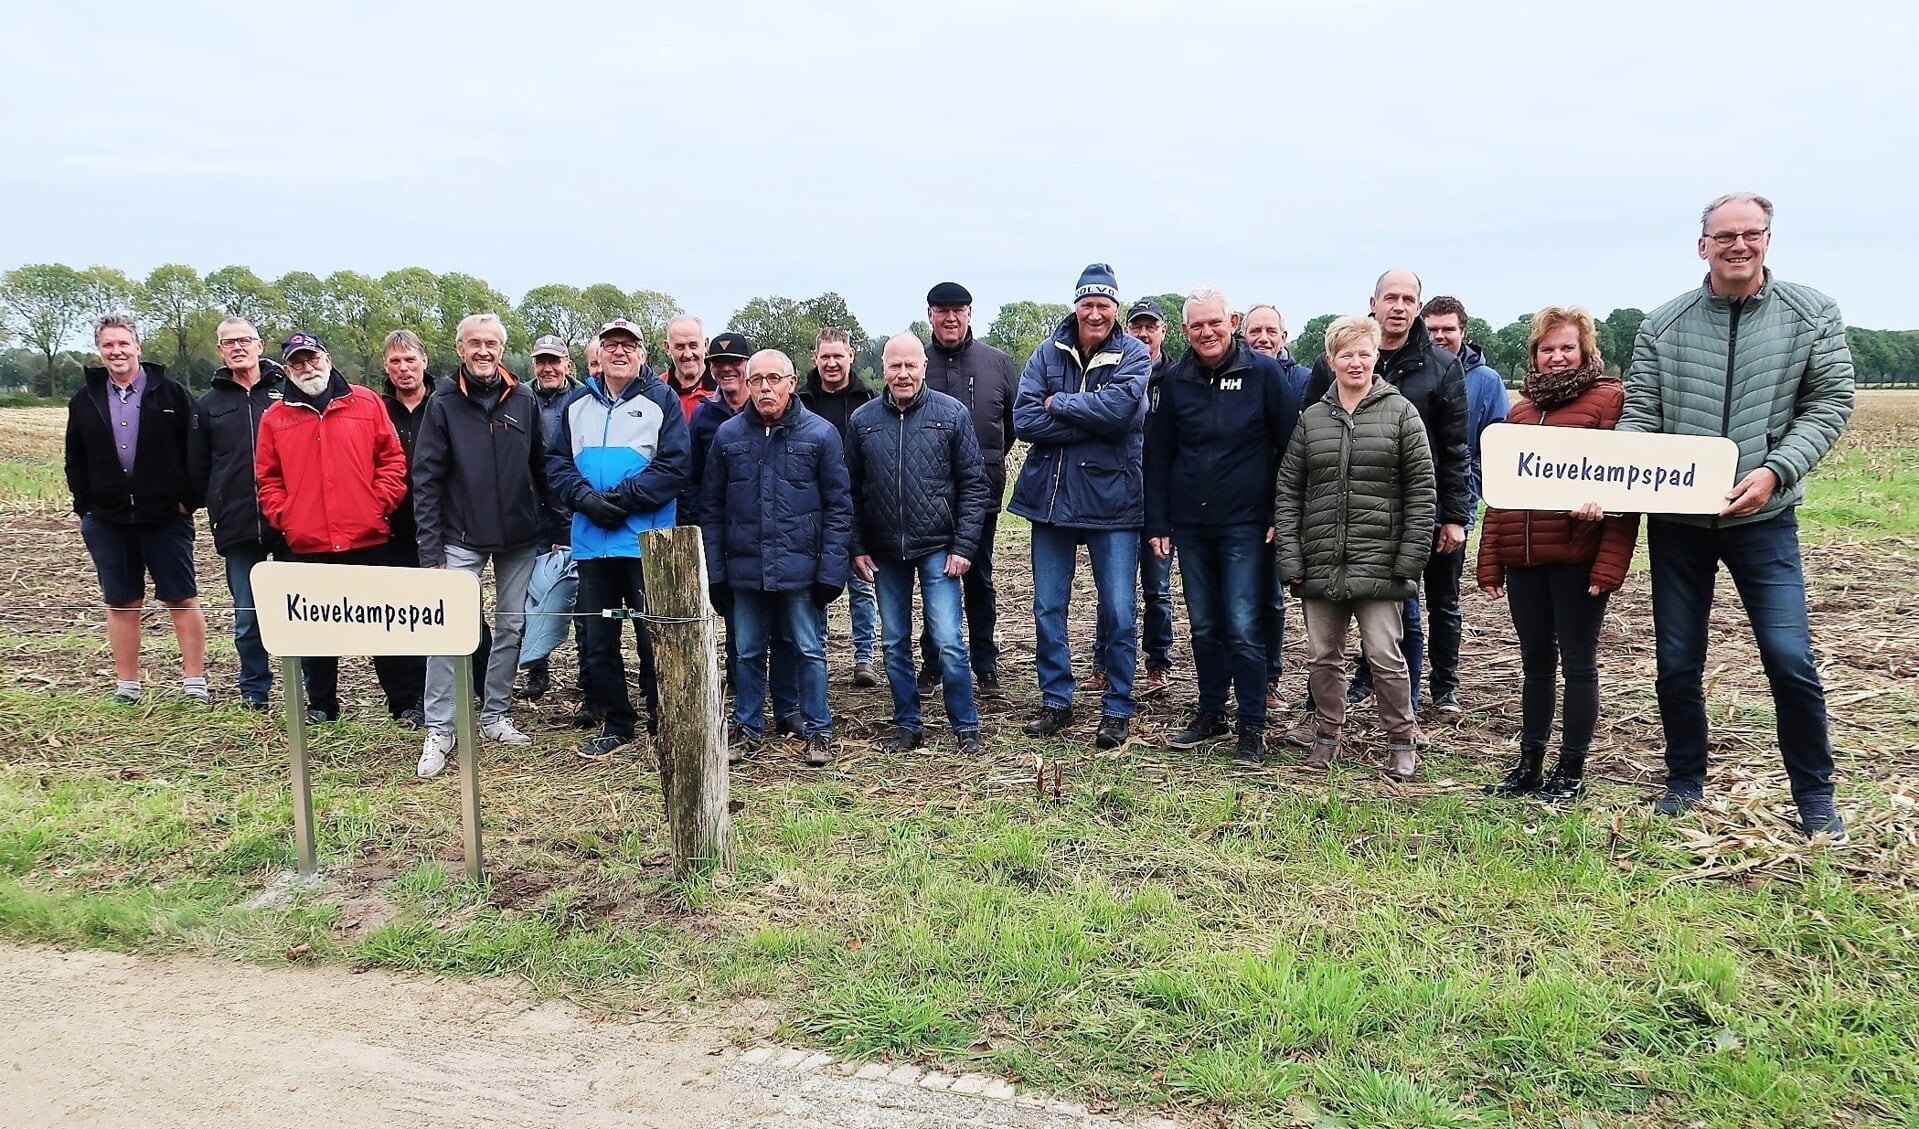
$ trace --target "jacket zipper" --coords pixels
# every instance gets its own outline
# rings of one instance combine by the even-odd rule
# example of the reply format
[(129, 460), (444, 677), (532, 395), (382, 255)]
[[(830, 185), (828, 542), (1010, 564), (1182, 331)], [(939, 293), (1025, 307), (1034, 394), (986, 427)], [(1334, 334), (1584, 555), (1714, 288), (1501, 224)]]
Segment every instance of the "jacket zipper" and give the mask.
[(1347, 595), (1345, 563), (1350, 521), (1350, 460), (1356, 423), (1356, 411), (1362, 402), (1352, 413), (1343, 413), (1341, 419), (1343, 428), (1340, 461), (1340, 515), (1337, 530), (1336, 552), (1335, 591), (1334, 600), (1345, 600)]
[[(902, 505), (902, 515), (904, 517), (903, 456), (906, 439), (905, 412), (903, 408), (898, 411), (899, 427), (899, 435), (896, 450), (896, 498)], [(907, 533), (904, 521), (902, 521), (900, 532), (900, 554), (903, 561), (907, 556)]]
[[(1058, 493), (1061, 485), (1066, 464), (1065, 448), (1061, 448), (1059, 462), (1056, 467), (1052, 493), (1049, 498), (1047, 522), (1051, 523), (1056, 510)], [(1080, 387), (1079, 391), (1084, 391), (1086, 375), (1085, 366), (1079, 355), (1077, 346), (1069, 350), (1061, 350), (1070, 352), (1073, 360), (1078, 369)], [(1060, 348), (1058, 341), (1050, 341), (1056, 348)], [(1062, 392), (1070, 391), (1063, 387)]]

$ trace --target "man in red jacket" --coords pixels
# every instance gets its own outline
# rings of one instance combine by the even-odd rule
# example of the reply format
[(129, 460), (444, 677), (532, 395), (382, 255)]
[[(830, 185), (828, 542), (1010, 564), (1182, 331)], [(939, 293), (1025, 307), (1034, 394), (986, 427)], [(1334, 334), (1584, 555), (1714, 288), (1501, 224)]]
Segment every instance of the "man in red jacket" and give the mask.
[[(376, 565), (387, 563), (391, 516), (407, 494), (407, 460), (382, 398), (367, 388), (350, 385), (332, 368), (330, 357), (316, 336), (297, 332), (283, 343), (283, 363), (289, 381), (282, 400), (262, 415), (255, 466), (261, 512), (271, 526), (282, 534), (295, 560), (324, 563)], [(338, 719), (337, 658), (304, 658), (302, 665), (308, 696), (308, 721), (316, 723)], [(396, 659), (375, 657), (376, 668)]]

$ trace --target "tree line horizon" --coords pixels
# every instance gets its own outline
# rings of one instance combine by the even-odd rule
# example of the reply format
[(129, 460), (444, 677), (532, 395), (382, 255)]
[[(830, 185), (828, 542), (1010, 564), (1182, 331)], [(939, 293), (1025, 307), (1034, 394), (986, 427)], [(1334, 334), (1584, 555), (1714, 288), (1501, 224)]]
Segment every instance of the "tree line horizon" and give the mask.
[[(507, 325), (510, 366), (524, 373), (532, 339), (555, 334), (573, 346), (579, 363), (585, 343), (605, 321), (622, 316), (644, 325), (650, 362), (660, 370), (666, 323), (685, 311), (668, 292), (598, 283), (583, 287), (558, 282), (532, 288), (517, 302), (475, 275), (407, 267), (377, 277), (347, 270), (321, 277), (297, 270), (267, 282), (243, 265), (224, 266), (203, 276), (189, 264), (164, 264), (139, 281), (114, 267), (24, 264), (0, 274), (0, 387), (23, 386), (42, 397), (64, 395), (78, 387), (90, 350), (91, 322), (103, 312), (131, 313), (139, 321), (144, 356), (166, 366), (195, 390), (206, 388), (220, 364), (213, 333), (221, 318), (237, 315), (257, 326), (271, 357), (279, 340), (297, 329), (318, 334), (346, 378), (371, 385), (382, 379), (382, 342), (391, 329), (410, 328), (426, 342), (430, 372), (442, 376), (454, 368), (453, 332), (460, 319), (470, 313), (494, 311)], [(830, 291), (804, 300), (771, 294), (752, 298), (723, 322), (701, 315), (709, 336), (726, 329), (744, 334), (759, 347), (781, 349), (804, 371), (820, 328), (843, 328), (855, 344), (857, 378), (876, 386), (885, 334), (869, 334), (839, 294)], [(1910, 383), (1919, 380), (1919, 330), (1847, 329), (1860, 385)], [(1023, 361), (1071, 308), (1066, 303), (1017, 300), (1004, 303), (978, 337)], [(1524, 375), (1530, 313), (1500, 327), (1470, 316), (1467, 338), (1510, 383)], [(1609, 370), (1620, 371), (1645, 314), (1638, 308), (1617, 308), (1597, 320), (1600, 349)], [(1292, 334), (1289, 349), (1308, 365), (1322, 352), (1324, 330), (1339, 314), (1325, 312), (1301, 321), (1294, 311), (1281, 311)], [(1179, 322), (1182, 292), (1153, 294), (1168, 314), (1166, 353), (1176, 358), (1187, 348)], [(930, 341), (928, 324), (917, 319), (907, 329)]]

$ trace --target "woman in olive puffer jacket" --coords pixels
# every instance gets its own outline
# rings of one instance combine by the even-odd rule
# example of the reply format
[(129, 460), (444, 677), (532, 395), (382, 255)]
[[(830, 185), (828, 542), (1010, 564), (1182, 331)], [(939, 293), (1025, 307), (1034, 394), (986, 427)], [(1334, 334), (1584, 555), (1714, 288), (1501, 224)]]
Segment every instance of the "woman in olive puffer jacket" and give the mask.
[(1279, 472), (1275, 518), (1279, 577), (1304, 603), (1318, 731), (1305, 766), (1326, 769), (1337, 751), (1346, 708), (1344, 645), (1350, 621), (1358, 619), (1362, 643), (1374, 669), (1379, 716), (1389, 736), (1387, 774), (1402, 781), (1414, 775), (1416, 732), (1406, 660), (1401, 649), (1401, 603), (1414, 594), (1432, 548), (1436, 495), (1434, 466), (1424, 426), (1414, 405), (1375, 373), (1381, 330), (1371, 318), (1349, 317), (1337, 320), (1326, 332), (1326, 355), (1337, 377), (1324, 398), (1303, 410)]
[[(1478, 556), (1478, 583), (1490, 596), (1506, 596), (1520, 647), (1523, 675), (1520, 759), (1504, 779), (1486, 787), (1496, 797), (1530, 793), (1551, 801), (1575, 800), (1583, 789), (1585, 763), (1599, 712), (1597, 645), (1608, 596), (1622, 584), (1632, 556), (1638, 525), (1637, 514), (1609, 516), (1594, 502), (1568, 512), (1487, 509)], [(1547, 307), (1533, 317), (1530, 336), (1531, 361), (1520, 399), (1507, 417), (1510, 424), (1613, 429), (1620, 417), (1624, 398), (1622, 383), (1604, 374), (1593, 319), (1584, 308)], [(1551, 776), (1542, 779), (1542, 767), (1553, 721), (1555, 684), (1559, 667), (1564, 669), (1561, 753)]]

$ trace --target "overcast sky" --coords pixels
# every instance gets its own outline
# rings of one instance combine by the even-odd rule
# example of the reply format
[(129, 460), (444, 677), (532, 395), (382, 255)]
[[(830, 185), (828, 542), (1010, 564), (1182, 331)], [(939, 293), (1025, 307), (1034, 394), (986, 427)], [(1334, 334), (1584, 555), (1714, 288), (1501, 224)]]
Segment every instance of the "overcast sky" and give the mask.
[(1605, 4), (1370, 2), (1351, 0), (843, 3), (362, 2), (273, 4), (12, 0), (0, 8), (0, 268), (37, 261), (116, 265), (139, 277), (159, 263), (378, 274), (408, 265), (480, 275), (514, 298), (547, 281), (665, 290), (714, 327), (753, 295), (843, 293), (868, 332), (895, 331), (922, 314), (925, 289), (949, 277), (973, 289), (981, 329), (1005, 299), (1067, 300), (1083, 264), (1110, 261), (1126, 296), (1220, 284), (1238, 305), (1274, 301), (1292, 318), (1361, 310), (1377, 272), (1404, 264), (1496, 325), (1546, 303), (1652, 307), (1700, 281), (1695, 215), (1709, 197), (1740, 188), (1771, 194), (1779, 208), (1770, 265), (1837, 298), (1852, 325), (1919, 327), (1906, 284), (1919, 250), (1911, 205), (1919, 182), (1919, 18), (1909, 0), (1723, 4), (1635, 0)]

